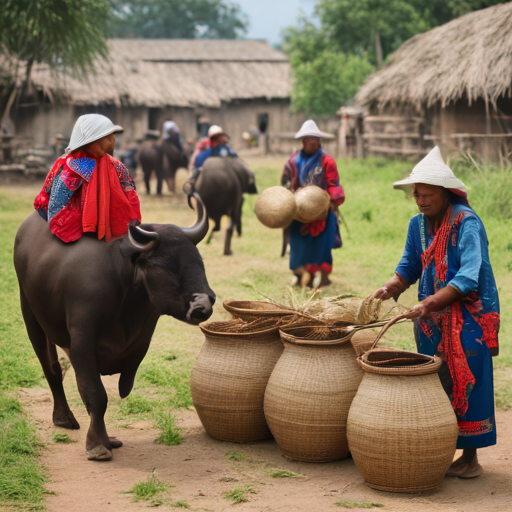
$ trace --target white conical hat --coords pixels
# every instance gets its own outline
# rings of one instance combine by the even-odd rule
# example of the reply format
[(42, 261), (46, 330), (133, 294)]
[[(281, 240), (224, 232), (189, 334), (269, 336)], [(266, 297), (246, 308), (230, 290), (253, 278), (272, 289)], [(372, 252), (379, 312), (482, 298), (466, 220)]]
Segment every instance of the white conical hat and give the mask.
[(295, 139), (299, 139), (305, 137), (316, 137), (333, 138), (333, 135), (320, 131), (318, 127), (314, 121), (310, 119), (304, 122), (299, 132), (295, 135)]
[(85, 145), (100, 139), (110, 134), (123, 132), (123, 127), (113, 124), (111, 120), (104, 116), (99, 114), (86, 114), (79, 117), (74, 126), (67, 151), (69, 153)]
[(414, 167), (410, 175), (403, 180), (394, 183), (394, 188), (399, 189), (408, 190), (414, 183), (420, 183), (438, 186), (455, 191), (464, 193), (459, 195), (466, 195), (466, 188), (463, 182), (456, 177), (451, 169), (447, 166), (442, 157), (439, 147), (436, 146)]

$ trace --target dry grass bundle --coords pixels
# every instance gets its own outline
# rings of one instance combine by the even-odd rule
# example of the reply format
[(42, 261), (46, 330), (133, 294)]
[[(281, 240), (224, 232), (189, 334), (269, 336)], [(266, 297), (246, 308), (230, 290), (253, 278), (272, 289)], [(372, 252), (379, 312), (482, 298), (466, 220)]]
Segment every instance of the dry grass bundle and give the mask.
[(304, 312), (315, 317), (323, 322), (332, 324), (337, 323), (343, 323), (357, 325), (365, 325), (379, 320), (381, 306), (382, 300), (373, 298), (369, 296), (363, 299), (356, 297), (339, 296), (335, 297), (325, 297), (319, 300), (312, 301), (304, 306)]
[(311, 185), (297, 191), (295, 194), (295, 201), (296, 205), (295, 220), (305, 223), (309, 223), (326, 217), (330, 203), (330, 196), (326, 191), (315, 185)]
[(296, 211), (296, 202), (293, 193), (281, 186), (276, 186), (265, 189), (258, 198), (255, 205), (255, 213), (260, 222), (264, 225), (270, 228), (284, 228), (288, 226), (294, 218)]

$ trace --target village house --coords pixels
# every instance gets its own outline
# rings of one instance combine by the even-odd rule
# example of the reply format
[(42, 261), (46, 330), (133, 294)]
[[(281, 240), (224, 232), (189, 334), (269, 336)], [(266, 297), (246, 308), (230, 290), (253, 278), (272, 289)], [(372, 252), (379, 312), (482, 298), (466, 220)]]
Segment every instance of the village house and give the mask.
[[(126, 129), (121, 139), (123, 146), (141, 140), (148, 130), (160, 130), (164, 121), (170, 119), (178, 123), (184, 137), (196, 139), (199, 135), (199, 122), (205, 118), (212, 124), (220, 124), (231, 137), (231, 145), (236, 148), (248, 147), (243, 137), (245, 131), (262, 144), (275, 151), (289, 151), (295, 144), (292, 136), (304, 120), (304, 115), (290, 114), (291, 73), (287, 56), (269, 45), (265, 40), (214, 40), (110, 39), (108, 43), (110, 57), (108, 61), (99, 60), (88, 81), (80, 80), (65, 74), (55, 75), (43, 66), (33, 66), (32, 83), (38, 91), (38, 101), (18, 102), (11, 113), (17, 136), (31, 137), (33, 144), (49, 144), (58, 132), (69, 138), (75, 119), (82, 114), (94, 112), (104, 114)], [(324, 122), (323, 130), (330, 129)]]
[(411, 156), (418, 159), (438, 144), (445, 156), (469, 150), (479, 159), (496, 161), (509, 155), (512, 145), (512, 3), (505, 3), (468, 14), (406, 41), (388, 60), (387, 64), (369, 77), (356, 96), (357, 103), (366, 109), (359, 130), (357, 121), (351, 120), (365, 155)]

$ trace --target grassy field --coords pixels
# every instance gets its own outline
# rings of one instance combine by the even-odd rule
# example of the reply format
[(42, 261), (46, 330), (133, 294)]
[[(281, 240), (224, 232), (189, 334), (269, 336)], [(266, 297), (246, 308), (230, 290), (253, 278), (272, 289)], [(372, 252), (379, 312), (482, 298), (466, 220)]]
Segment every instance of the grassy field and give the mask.
[[(42, 449), (16, 397), (17, 388), (45, 384), (41, 370), (27, 338), (19, 308), (17, 282), (12, 263), (12, 250), (15, 233), (21, 221), (31, 212), (33, 199), (39, 190), (40, 184), (0, 186), (0, 376), (0, 504), (12, 503), (22, 508), (38, 507), (44, 491), (44, 471), (38, 466), (37, 454)], [(402, 252), (409, 220), (417, 211), (414, 201), (392, 188), (392, 183), (408, 174), (413, 166), (406, 162), (371, 159), (364, 161), (339, 161), (340, 178), (348, 198), (341, 210), (350, 231), (341, 226), (344, 248), (334, 251), (333, 285), (325, 292), (330, 295), (350, 292), (365, 296), (371, 293), (391, 276)], [(200, 330), (164, 316), (158, 324), (150, 350), (139, 371), (133, 393), (127, 400), (110, 397), (108, 422), (121, 428), (137, 418), (153, 420), (164, 431), (163, 442), (179, 442), (179, 432), (174, 431), (172, 410), (192, 406), (189, 384), (191, 367), (203, 343)], [(287, 258), (280, 258), (281, 231), (264, 228), (257, 220), (253, 212), (256, 196), (247, 196), (244, 206), (243, 237), (233, 239), (233, 257), (222, 257), (224, 232), (215, 234), (211, 244), (201, 243), (199, 249), (204, 258), (208, 279), (217, 296), (214, 319), (229, 318), (222, 308), (222, 301), (229, 298), (261, 299), (260, 292), (283, 302), (292, 283)], [(512, 332), (512, 173), (498, 169), (476, 169), (457, 163), (457, 172), (468, 184), (470, 202), (484, 222), (489, 236), (491, 259), (499, 289), (502, 310), (501, 353), (495, 360), (496, 400), (498, 408), (512, 407), (512, 348), (509, 342)], [(173, 223), (184, 226), (194, 223), (194, 213), (187, 207), (183, 197), (147, 197), (141, 197), (143, 221)], [(259, 191), (278, 183), (284, 158), (261, 158), (247, 161), (255, 171)], [(386, 342), (396, 346), (414, 348), (414, 342), (410, 323), (391, 329)], [(414, 287), (399, 299), (404, 306), (411, 306), (417, 302)], [(78, 397), (71, 399), (72, 407), (80, 407)]]

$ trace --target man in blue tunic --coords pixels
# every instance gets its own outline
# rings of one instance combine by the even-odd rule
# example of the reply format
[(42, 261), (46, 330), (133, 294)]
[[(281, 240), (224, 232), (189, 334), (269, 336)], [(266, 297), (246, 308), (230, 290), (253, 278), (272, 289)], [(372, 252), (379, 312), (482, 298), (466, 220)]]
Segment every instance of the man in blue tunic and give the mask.
[(195, 157), (193, 163), (193, 172), (188, 182), (193, 186), (196, 181), (206, 160), (211, 157), (235, 157), (239, 155), (229, 146), (229, 137), (220, 126), (212, 125), (208, 131), (209, 143), (208, 147), (200, 151)]
[(498, 354), (498, 335), (500, 322), (498, 293), (489, 258), (487, 236), (482, 222), (469, 205), (464, 185), (444, 162), (437, 146), (414, 169), (409, 177), (394, 184), (395, 188), (411, 188), (420, 213), (411, 219), (404, 252), (394, 276), (382, 287), (374, 293), (374, 297), (383, 299), (396, 298), (419, 279), (418, 298), (420, 302), (407, 313), (407, 317), (414, 320), (414, 330), (418, 351), (423, 354), (440, 356), (444, 361), (440, 377), (457, 417), (459, 428), (457, 448), (463, 450), (463, 455), (452, 464), (446, 474), (463, 478), (475, 478), (484, 472), (478, 461), (477, 449), (496, 444), (492, 356)]

